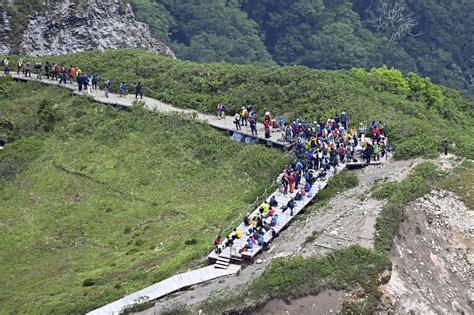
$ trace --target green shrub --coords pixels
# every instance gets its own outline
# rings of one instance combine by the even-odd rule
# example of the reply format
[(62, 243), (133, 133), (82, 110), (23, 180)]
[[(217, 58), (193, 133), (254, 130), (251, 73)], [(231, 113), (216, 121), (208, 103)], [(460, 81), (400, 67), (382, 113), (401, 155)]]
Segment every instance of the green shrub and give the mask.
[(112, 79), (114, 91), (121, 80), (133, 84), (139, 80), (143, 83), (146, 95), (180, 107), (213, 113), (216, 102), (225, 102), (231, 115), (245, 104), (253, 103), (260, 114), (268, 110), (276, 116), (283, 116), (288, 121), (298, 117), (310, 121), (318, 120), (322, 117), (332, 117), (336, 111), (346, 111), (350, 117), (349, 124), (353, 126), (373, 120), (386, 122), (389, 132), (389, 140), (397, 149), (395, 157), (400, 158), (435, 154), (441, 150), (440, 141), (446, 138), (457, 142), (460, 155), (474, 157), (474, 146), (472, 138), (458, 134), (458, 129), (472, 130), (473, 116), (469, 109), (470, 104), (462, 99), (456, 91), (441, 88), (432, 84), (429, 80), (412, 74), (405, 78), (399, 71), (385, 67), (375, 68), (368, 72), (358, 68), (348, 71), (325, 71), (311, 69), (301, 66), (267, 68), (253, 65), (233, 65), (222, 63), (200, 64), (184, 61), (171, 60), (152, 53), (126, 49), (86, 52), (68, 55), (39, 58), (79, 65), (84, 70), (94, 69), (102, 79)]

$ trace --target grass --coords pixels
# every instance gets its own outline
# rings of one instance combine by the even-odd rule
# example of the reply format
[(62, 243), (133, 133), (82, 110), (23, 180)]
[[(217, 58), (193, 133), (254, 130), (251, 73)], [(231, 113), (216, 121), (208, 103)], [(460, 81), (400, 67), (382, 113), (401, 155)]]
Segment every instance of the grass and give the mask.
[(244, 104), (252, 104), (261, 115), (269, 109), (275, 116), (282, 115), (288, 120), (298, 117), (311, 121), (332, 117), (336, 111), (346, 111), (350, 118), (350, 125), (355, 128), (361, 122), (367, 123), (371, 120), (384, 121), (390, 133), (390, 142), (396, 146), (395, 157), (405, 158), (423, 155), (432, 156), (441, 151), (441, 143), (444, 138), (456, 143), (456, 154), (474, 158), (474, 140), (472, 139), (474, 120), (471, 104), (461, 98), (458, 92), (433, 85), (429, 80), (422, 79), (414, 75), (405, 78), (397, 71), (384, 68), (368, 73), (358, 69), (351, 71), (328, 71), (311, 69), (301, 66), (279, 67), (262, 67), (251, 65), (233, 65), (221, 63), (203, 64), (172, 60), (152, 53), (126, 49), (101, 51), (92, 51), (69, 55), (41, 57), (42, 61), (56, 62), (77, 65), (84, 71), (94, 71), (103, 79), (111, 79), (116, 90), (120, 81), (125, 81), (132, 85), (139, 80), (144, 84), (145, 94), (179, 107), (196, 109), (203, 112), (214, 112), (216, 102), (225, 102), (231, 115)]
[(168, 277), (176, 272), (197, 265), (209, 249), (214, 235), (246, 209), (247, 205), (272, 183), (278, 171), (289, 159), (279, 152), (259, 146), (247, 146), (237, 143), (210, 127), (189, 119), (185, 116), (152, 113), (139, 108), (129, 112), (96, 104), (86, 97), (72, 97), (64, 90), (30, 83), (22, 84), (5, 79), (0, 79), (0, 116), (14, 127), (2, 130), (11, 139), (0, 155), (0, 233), (2, 237), (0, 280), (0, 313), (83, 313)]
[(466, 160), (458, 167), (451, 173), (440, 181), (438, 185), (439, 188), (446, 189), (454, 192), (460, 196), (466, 204), (469, 210), (474, 210), (474, 164), (472, 161)]

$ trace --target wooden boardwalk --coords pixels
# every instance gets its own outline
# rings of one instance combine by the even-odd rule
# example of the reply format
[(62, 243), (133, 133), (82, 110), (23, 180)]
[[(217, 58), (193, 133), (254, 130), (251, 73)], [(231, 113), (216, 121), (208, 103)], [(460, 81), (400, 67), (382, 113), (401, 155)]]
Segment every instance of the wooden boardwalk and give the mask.
[(138, 303), (143, 303), (148, 301), (152, 301), (176, 291), (201, 283), (221, 277), (231, 275), (236, 273), (240, 270), (241, 266), (230, 264), (227, 269), (218, 269), (213, 266), (209, 266), (188, 272), (176, 275), (146, 288), (136, 292), (88, 313), (86, 314), (95, 315), (106, 315), (119, 314), (124, 309)]
[[(317, 180), (312, 186), (311, 193), (306, 195), (302, 200), (296, 202), (296, 206), (293, 210), (293, 216), (289, 208), (284, 213), (281, 209), (282, 206), (287, 204), (290, 199), (295, 197), (298, 190), (296, 188), (294, 193), (285, 195), (277, 189), (272, 195), (276, 198), (278, 205), (274, 209), (279, 218), (277, 224), (273, 228), (278, 234), (287, 227), (293, 218), (295, 218), (300, 212), (304, 210), (307, 205), (317, 197), (318, 192), (326, 187), (328, 179), (334, 175), (334, 169), (331, 169), (325, 180)], [(242, 237), (239, 239), (235, 239), (232, 247), (226, 247), (219, 255), (213, 250), (208, 256), (208, 260), (213, 263), (221, 258), (228, 259), (232, 262), (237, 262), (245, 260), (253, 261), (256, 256), (264, 249), (257, 244), (255, 244), (252, 250), (240, 252), (242, 249), (246, 247), (248, 237), (246, 233), (249, 227), (244, 225), (243, 220), (237, 228), (242, 232)], [(271, 230), (265, 233), (264, 238), (265, 242), (270, 243), (273, 239)], [(259, 208), (264, 204), (262, 203), (248, 216), (252, 218), (259, 213)], [(346, 168), (346, 164), (340, 164), (336, 169), (336, 173), (341, 171)], [(269, 223), (272, 217), (268, 217), (265, 221)], [(301, 182), (303, 186), (305, 183), (304, 177)]]
[[(142, 101), (146, 104), (144, 105), (151, 110), (157, 110), (165, 112), (173, 112), (191, 114), (199, 120), (203, 121), (214, 127), (225, 131), (232, 135), (236, 131), (233, 116), (226, 116), (222, 118), (212, 115), (199, 112), (195, 110), (179, 108), (174, 106), (149, 97), (143, 97)], [(257, 123), (257, 130), (258, 136), (253, 136), (249, 126), (242, 126), (242, 130), (238, 132), (243, 135), (244, 139), (248, 137), (250, 141), (255, 140), (262, 144), (282, 148), (288, 148), (290, 143), (283, 141), (282, 131), (271, 133), (271, 137), (267, 139), (264, 136), (264, 128), (262, 123)], [(96, 101), (105, 104), (126, 108), (130, 107), (135, 99), (135, 95), (130, 94), (122, 98), (119, 94), (109, 93), (108, 99), (105, 95), (105, 92), (101, 90), (93, 90), (90, 96)], [(36, 79), (33, 73), (31, 78), (26, 78), (23, 74), (17, 75), (16, 72), (10, 74), (14, 79), (24, 81), (35, 81), (50, 85), (58, 86), (69, 89), (76, 95), (89, 95), (85, 92), (79, 93), (76, 83), (59, 84), (59, 81), (44, 79), (40, 81)], [(4, 76), (3, 71), (0, 75)]]

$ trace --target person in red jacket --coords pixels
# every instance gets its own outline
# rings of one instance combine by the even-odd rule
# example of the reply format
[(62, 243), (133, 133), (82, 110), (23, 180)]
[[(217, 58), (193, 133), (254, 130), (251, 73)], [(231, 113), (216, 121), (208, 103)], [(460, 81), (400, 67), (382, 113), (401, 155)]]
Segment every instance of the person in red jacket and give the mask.
[(270, 138), (270, 121), (266, 119), (265, 119), (263, 123), (264, 127), (265, 134), (265, 138)]
[(290, 173), (289, 177), (288, 175), (289, 188), (289, 192), (292, 193), (294, 192), (295, 186), (295, 180), (293, 174), (294, 173)]

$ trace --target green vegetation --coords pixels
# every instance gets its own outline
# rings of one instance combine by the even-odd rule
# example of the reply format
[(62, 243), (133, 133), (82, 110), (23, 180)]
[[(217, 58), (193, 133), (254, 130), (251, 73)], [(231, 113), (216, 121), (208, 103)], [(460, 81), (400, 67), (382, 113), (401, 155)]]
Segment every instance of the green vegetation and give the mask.
[(170, 45), (180, 58), (203, 62), (222, 61), (249, 63), (259, 62), (268, 64), (269, 60), (282, 65), (302, 65), (323, 69), (349, 69), (353, 67), (362, 67), (368, 69), (386, 64), (400, 69), (406, 73), (413, 71), (432, 78), (435, 82), (462, 89), (473, 98), (474, 85), (469, 77), (474, 66), (471, 56), (474, 46), (474, 42), (467, 40), (474, 31), (474, 5), (473, 1), (427, 0), (406, 1), (402, 0), (346, 0), (342, 1), (304, 0), (289, 1), (275, 0), (252, 1), (248, 0), (212, 0), (195, 2), (163, 0), (130, 0), (138, 19), (150, 24), (153, 34)]
[(345, 111), (349, 114), (351, 126), (356, 127), (359, 123), (374, 120), (385, 122), (389, 131), (390, 142), (396, 146), (396, 157), (403, 158), (424, 155), (434, 155), (441, 150), (441, 143), (444, 138), (456, 142), (456, 154), (474, 158), (474, 142), (473, 137), (474, 115), (467, 102), (455, 91), (437, 86), (413, 73), (405, 77), (400, 71), (384, 67), (371, 69), (370, 73), (358, 68), (348, 71), (333, 71), (313, 70), (302, 66), (288, 67), (262, 67), (246, 65), (233, 65), (220, 63), (198, 64), (185, 61), (174, 61), (152, 53), (133, 50), (109, 50), (102, 53), (94, 51), (56, 57), (42, 57), (43, 61), (55, 61), (79, 65), (84, 71), (95, 71), (103, 78), (111, 78), (116, 89), (119, 81), (124, 80), (131, 84), (139, 80), (145, 85), (145, 94), (180, 107), (192, 108), (205, 112), (214, 112), (215, 104), (221, 101), (227, 105), (231, 113), (239, 109), (241, 105), (252, 103), (261, 115), (268, 109), (275, 115), (282, 115), (289, 119), (299, 117), (311, 121), (333, 116), (336, 111)]
[[(179, 58), (200, 62), (260, 63), (266, 65), (274, 64), (285, 65), (304, 65), (313, 68), (335, 70), (361, 67), (367, 70), (384, 64), (400, 69), (406, 74), (411, 71), (432, 78), (434, 82), (463, 90), (468, 97), (474, 98), (473, 59), (474, 41), (468, 40), (474, 32), (474, 2), (457, 0), (345, 0), (339, 1), (305, 0), (284, 1), (280, 0), (217, 0), (185, 1), (163, 0), (121, 0), (122, 6), (130, 2), (138, 20), (148, 24), (153, 35), (170, 46)], [(47, 12), (58, 0), (39, 1), (17, 0), (10, 5), (7, 0), (0, 1), (11, 17), (12, 27), (9, 38), (13, 43), (16, 52), (29, 15), (36, 11)], [(80, 10), (85, 0), (72, 0), (78, 5), (75, 10)]]
[(148, 112), (138, 105), (130, 112), (96, 104), (86, 97), (71, 97), (68, 91), (31, 82), (24, 84), (0, 77), (0, 112), (2, 131), (10, 141), (0, 153), (0, 232), (2, 239), (0, 278), (0, 313), (83, 313), (168, 277), (178, 271), (194, 267), (208, 251), (214, 235), (240, 214), (274, 179), (278, 170), (289, 161), (282, 153), (259, 146), (246, 146), (231, 140), (224, 134), (185, 116)]
[(372, 194), (375, 198), (382, 199), (388, 199), (387, 203), (382, 209), (376, 223), (376, 232), (374, 246), (376, 251), (382, 252), (391, 248), (394, 238), (398, 232), (398, 228), (404, 217), (404, 210), (407, 204), (429, 192), (435, 185), (440, 178), (442, 178), (443, 174), (436, 165), (430, 162), (424, 162), (413, 168), (408, 177), (399, 183), (391, 182), (387, 182), (374, 191)]
[(258, 25), (247, 17), (246, 13), (240, 10), (235, 1), (206, 0), (202, 1), (182, 1), (164, 0), (160, 1), (150, 0), (130, 0), (138, 20), (149, 23), (153, 35), (169, 44), (179, 58), (202, 62), (223, 61), (233, 63), (258, 63), (268, 65), (273, 64), (272, 58), (265, 48), (263, 42), (258, 33)]
[(438, 182), (438, 187), (440, 188), (449, 190), (454, 192), (461, 197), (467, 206), (469, 210), (474, 210), (474, 163), (471, 161), (465, 161), (451, 173)]
[[(218, 314), (229, 311), (238, 312), (264, 304), (272, 298), (279, 298), (290, 299), (318, 293), (325, 289), (332, 288), (340, 291), (358, 284), (363, 290), (365, 295), (359, 297), (364, 301), (363, 305), (356, 305), (348, 304), (343, 306), (347, 314), (371, 313), (377, 305), (380, 294), (376, 287), (389, 279), (387, 278), (379, 278), (379, 274), (385, 270), (391, 269), (391, 263), (388, 257), (382, 253), (378, 253), (359, 246), (352, 246), (346, 249), (336, 250), (324, 257), (317, 257), (303, 258), (299, 256), (293, 256), (286, 258), (275, 258), (260, 276), (256, 278), (248, 287), (234, 287), (230, 290), (224, 290), (212, 295), (197, 307), (207, 314)], [(181, 305), (170, 306), (169, 314), (192, 314), (192, 312)]]

